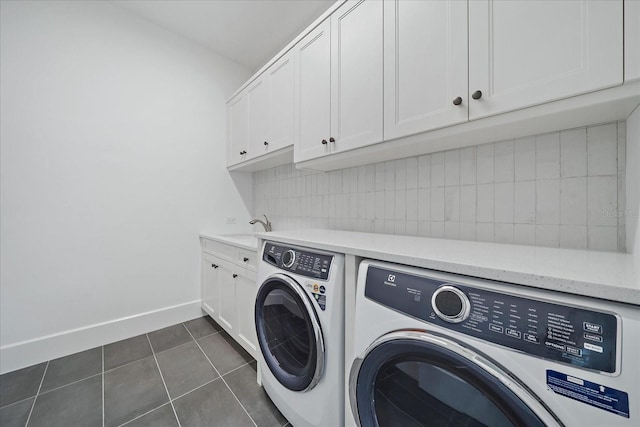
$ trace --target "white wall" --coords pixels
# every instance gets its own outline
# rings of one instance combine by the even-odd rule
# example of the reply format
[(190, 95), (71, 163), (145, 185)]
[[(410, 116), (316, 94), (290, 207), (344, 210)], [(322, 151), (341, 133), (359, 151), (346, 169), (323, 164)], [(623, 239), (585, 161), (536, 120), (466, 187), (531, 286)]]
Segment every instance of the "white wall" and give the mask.
[(254, 214), (266, 213), (272, 220), (274, 229), (313, 227), (455, 239), (614, 251), (625, 251), (624, 217), (618, 215), (624, 208), (625, 122), (614, 122), (480, 145), (324, 173), (297, 170), (291, 165), (254, 173)]
[(640, 106), (630, 115), (626, 122), (627, 146), (626, 198), (627, 205), (624, 217), (626, 221), (627, 240), (627, 247), (629, 252), (634, 254), (638, 260), (638, 266), (640, 266), (640, 228), (639, 224), (640, 220)]
[[(7, 371), (199, 316), (199, 232), (246, 232), (251, 207), (251, 180), (241, 180), (242, 197), (225, 168), (225, 101), (249, 76), (248, 70), (133, 15), (110, 2), (1, 1), (1, 94), (1, 235), (0, 372)], [(236, 226), (223, 226), (227, 217), (238, 217)]]

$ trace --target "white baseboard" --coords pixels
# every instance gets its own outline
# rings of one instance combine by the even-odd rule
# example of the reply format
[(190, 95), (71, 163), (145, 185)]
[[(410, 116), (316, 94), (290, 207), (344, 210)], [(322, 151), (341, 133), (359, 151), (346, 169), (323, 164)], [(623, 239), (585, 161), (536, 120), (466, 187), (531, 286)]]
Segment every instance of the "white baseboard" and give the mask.
[(118, 341), (179, 323), (194, 319), (205, 314), (201, 309), (201, 299), (130, 316), (45, 336), (0, 347), (0, 374), (6, 373), (42, 362)]

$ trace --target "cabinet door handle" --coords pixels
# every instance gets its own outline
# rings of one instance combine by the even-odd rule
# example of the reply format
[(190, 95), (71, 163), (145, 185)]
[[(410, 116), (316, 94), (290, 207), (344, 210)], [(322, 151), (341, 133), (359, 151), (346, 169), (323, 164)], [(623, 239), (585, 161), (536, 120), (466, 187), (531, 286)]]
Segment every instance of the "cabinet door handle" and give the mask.
[(331, 143), (335, 143), (335, 139), (332, 137), (330, 137), (329, 142)]
[(212, 264), (211, 266), (215, 269), (219, 268), (218, 267), (218, 265)]
[(264, 141), (264, 146), (268, 146), (268, 142), (266, 141)]
[(247, 153), (247, 151), (243, 150), (244, 151), (240, 151), (240, 155), (248, 154)]
[(234, 279), (238, 277), (238, 274), (234, 274), (232, 275)]
[(479, 89), (472, 94), (472, 98), (475, 100), (477, 100), (481, 98), (482, 97), (482, 93)]
[(244, 263), (245, 262), (249, 261), (249, 258), (245, 257), (243, 259)]
[(462, 103), (462, 99), (461, 97), (457, 97), (453, 100), (453, 104), (456, 105), (456, 106), (461, 104)]
[(328, 144), (327, 143), (327, 140), (325, 139), (324, 139), (320, 142), (324, 145)]

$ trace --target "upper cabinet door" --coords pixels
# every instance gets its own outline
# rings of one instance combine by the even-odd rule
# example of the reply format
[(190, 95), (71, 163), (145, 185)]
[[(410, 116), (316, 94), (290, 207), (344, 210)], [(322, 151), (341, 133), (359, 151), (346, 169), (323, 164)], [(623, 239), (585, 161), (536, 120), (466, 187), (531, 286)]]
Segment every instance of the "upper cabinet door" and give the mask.
[(295, 136), (294, 161), (299, 162), (319, 157), (329, 152), (329, 142), (331, 123), (331, 49), (330, 20), (326, 19), (295, 46), (295, 51), (297, 68), (295, 76), (295, 86), (297, 90), (295, 112)]
[(469, 0), (469, 94), (480, 98), (470, 100), (470, 119), (474, 119), (621, 84), (623, 79), (623, 15), (622, 0), (515, 1)]
[(246, 95), (248, 99), (248, 139), (247, 158), (249, 159), (257, 157), (265, 152), (263, 143), (266, 139), (266, 132), (267, 104), (265, 79), (261, 76), (247, 88)]
[(374, 1), (353, 0), (346, 3), (331, 15), (332, 56), (331, 61), (331, 136), (336, 140), (331, 152), (337, 152), (381, 142), (383, 137), (383, 1)]
[(420, 1), (390, 0), (384, 2), (384, 138), (388, 140), (468, 121), (468, 97), (467, 2), (457, 0), (445, 1)]
[(293, 145), (294, 137), (294, 105), (295, 101), (294, 82), (294, 56), (291, 51), (279, 60), (266, 71), (268, 84), (267, 88), (268, 92), (267, 101), (267, 144), (263, 144), (263, 152), (271, 151)]
[(227, 107), (227, 164), (232, 165), (236, 164), (246, 159), (246, 153), (249, 139), (248, 124), (248, 100), (246, 93), (242, 92), (228, 102)]

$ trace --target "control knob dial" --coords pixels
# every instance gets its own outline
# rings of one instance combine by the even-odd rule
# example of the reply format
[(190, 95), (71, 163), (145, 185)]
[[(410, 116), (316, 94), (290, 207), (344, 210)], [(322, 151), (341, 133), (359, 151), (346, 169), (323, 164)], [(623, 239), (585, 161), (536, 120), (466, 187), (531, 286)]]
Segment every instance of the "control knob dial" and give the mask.
[(288, 268), (292, 266), (294, 264), (296, 256), (294, 251), (292, 250), (288, 250), (283, 254), (282, 259), (282, 264), (283, 266)]
[(462, 322), (468, 318), (470, 311), (470, 302), (466, 294), (456, 287), (451, 285), (445, 284), (437, 289), (433, 294), (431, 301), (433, 310), (438, 317), (443, 320), (450, 323), (458, 323)]

